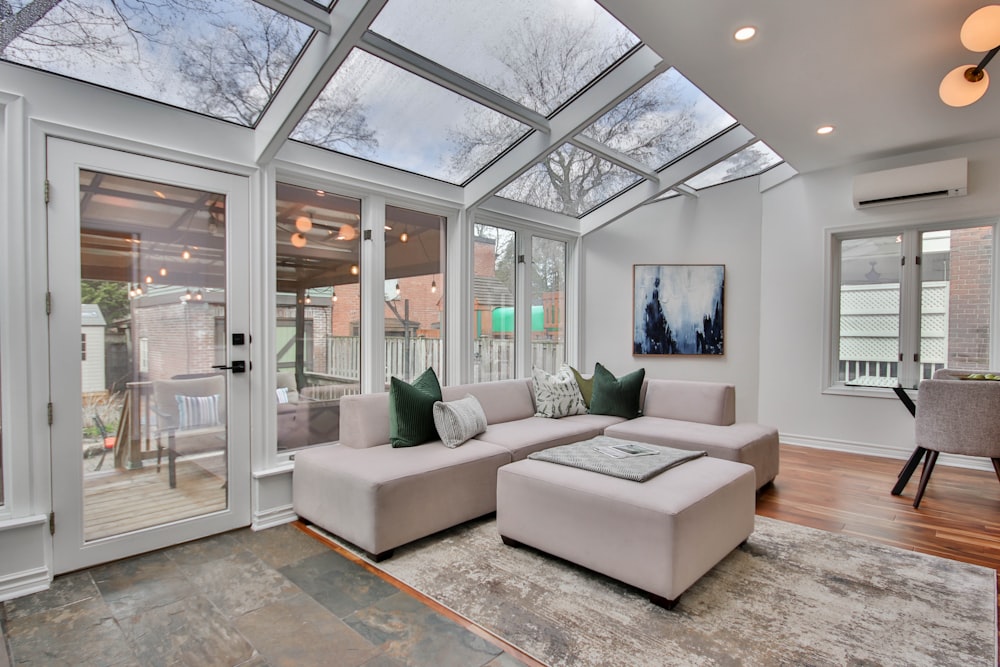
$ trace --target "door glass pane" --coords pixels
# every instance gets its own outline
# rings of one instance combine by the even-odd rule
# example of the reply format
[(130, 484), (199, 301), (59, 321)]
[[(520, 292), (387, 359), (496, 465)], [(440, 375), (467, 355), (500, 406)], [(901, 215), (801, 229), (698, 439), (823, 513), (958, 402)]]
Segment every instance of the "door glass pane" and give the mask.
[(533, 237), (532, 242), (531, 311), (531, 341), (532, 365), (554, 374), (565, 361), (565, 290), (566, 242), (538, 237)]
[(516, 370), (514, 337), (515, 297), (516, 236), (513, 231), (488, 225), (475, 225), (474, 250), (474, 309), (473, 382), (481, 382), (514, 378)]
[(444, 230), (446, 221), (444, 217), (387, 205), (385, 231), (385, 301), (384, 322), (386, 362), (386, 384), (393, 375), (408, 382), (429, 368), (433, 368), (439, 378), (443, 378), (444, 367), (443, 332), (444, 298)]
[(84, 539), (88, 541), (227, 509), (227, 375), (211, 367), (226, 356), (226, 201), (222, 195), (91, 171), (80, 171), (81, 318), (80, 327)]
[(895, 386), (898, 375), (900, 293), (900, 275), (902, 238), (894, 235), (868, 238), (843, 240), (841, 244), (841, 273), (839, 339), (839, 381), (848, 383), (877, 386)]
[(989, 370), (993, 227), (982, 227), (924, 232), (921, 236), (921, 312), (920, 379), (930, 378), (935, 370), (945, 367), (957, 369)]
[(361, 372), (360, 312), (361, 308), (359, 267), (361, 204), (359, 200), (313, 189), (278, 182), (275, 221), (276, 263), (276, 326), (275, 337), (276, 369), (277, 447), (279, 451), (339, 440), (339, 401), (342, 396), (359, 393)]

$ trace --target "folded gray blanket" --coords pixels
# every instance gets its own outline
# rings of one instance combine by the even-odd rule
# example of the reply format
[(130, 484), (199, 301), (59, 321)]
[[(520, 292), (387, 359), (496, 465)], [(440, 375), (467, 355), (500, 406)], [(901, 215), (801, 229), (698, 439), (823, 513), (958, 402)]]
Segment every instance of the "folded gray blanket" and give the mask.
[[(639, 482), (643, 482), (666, 470), (693, 459), (705, 456), (707, 452), (682, 450), (661, 446), (618, 439), (602, 435), (586, 441), (551, 448), (530, 454), (528, 458), (542, 461), (546, 461)], [(655, 450), (655, 453), (615, 458), (603, 452), (598, 448), (618, 447), (628, 449), (632, 446), (646, 450)]]

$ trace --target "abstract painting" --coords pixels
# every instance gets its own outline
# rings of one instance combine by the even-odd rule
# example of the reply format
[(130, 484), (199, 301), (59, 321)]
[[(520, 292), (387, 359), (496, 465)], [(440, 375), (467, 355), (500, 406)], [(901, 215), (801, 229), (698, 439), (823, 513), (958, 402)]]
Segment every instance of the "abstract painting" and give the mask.
[(634, 300), (633, 355), (723, 355), (725, 265), (659, 265), (643, 264), (634, 266)]

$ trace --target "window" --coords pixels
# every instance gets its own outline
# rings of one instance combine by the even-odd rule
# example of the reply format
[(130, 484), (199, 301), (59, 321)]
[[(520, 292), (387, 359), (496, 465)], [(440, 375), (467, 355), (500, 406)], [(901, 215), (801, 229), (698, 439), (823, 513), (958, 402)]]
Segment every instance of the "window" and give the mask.
[(531, 364), (554, 374), (566, 360), (565, 339), (566, 255), (566, 242), (535, 236), (532, 240), (531, 309)]
[(473, 327), (473, 382), (481, 382), (514, 378), (516, 374), (514, 329), (516, 300), (515, 295), (516, 233), (512, 230), (486, 225), (476, 224), (473, 246), (474, 279), (473, 292), (473, 315), (475, 319)]
[(343, 395), (359, 393), (361, 374), (361, 338), (357, 332), (361, 314), (360, 271), (359, 267), (361, 206), (360, 200), (315, 189), (277, 183), (275, 229), (276, 255), (276, 305), (275, 322), (277, 449), (281, 451), (339, 440), (339, 400)]
[(837, 298), (833, 299), (836, 334), (835, 368), (831, 375), (833, 383), (851, 386), (914, 387), (941, 368), (984, 369), (990, 366), (992, 275), (994, 225), (972, 227), (903, 229), (871, 236), (834, 235), (835, 267), (839, 274)]
[(444, 377), (443, 323), (444, 307), (444, 231), (446, 219), (442, 216), (424, 213), (393, 206), (385, 206), (385, 310), (384, 325), (386, 360), (386, 383), (392, 375), (409, 382), (431, 366), (440, 378)]

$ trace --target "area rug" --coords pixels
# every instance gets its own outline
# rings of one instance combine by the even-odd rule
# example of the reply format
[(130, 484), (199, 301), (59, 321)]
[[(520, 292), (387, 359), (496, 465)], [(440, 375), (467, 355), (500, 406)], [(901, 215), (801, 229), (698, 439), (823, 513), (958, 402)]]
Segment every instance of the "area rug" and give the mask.
[(670, 665), (997, 665), (996, 571), (757, 516), (755, 534), (683, 594), (672, 612), (653, 605), (637, 590), (532, 549), (503, 546), (493, 519), (477, 520), (397, 549), (393, 557), (375, 566), (551, 666)]

